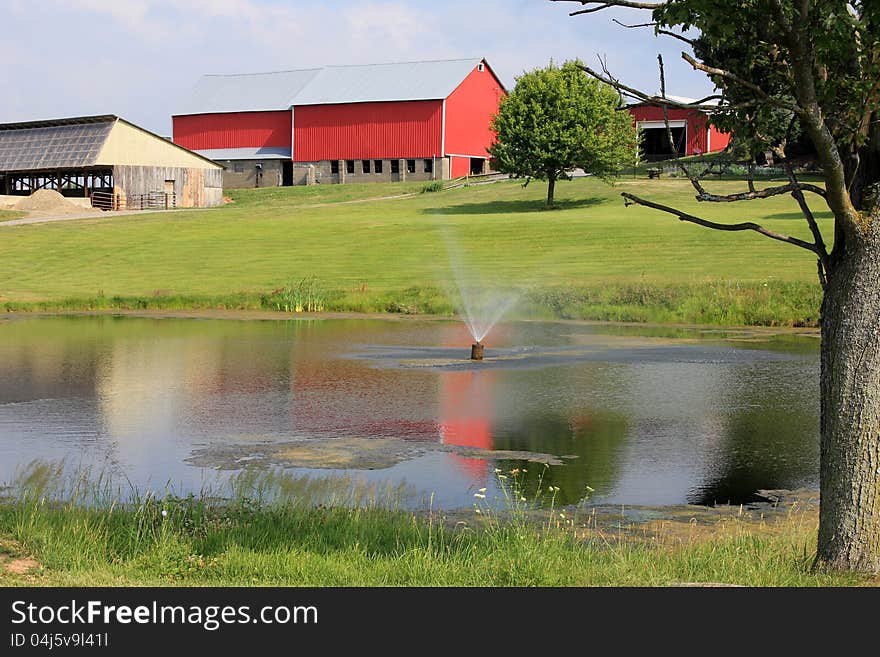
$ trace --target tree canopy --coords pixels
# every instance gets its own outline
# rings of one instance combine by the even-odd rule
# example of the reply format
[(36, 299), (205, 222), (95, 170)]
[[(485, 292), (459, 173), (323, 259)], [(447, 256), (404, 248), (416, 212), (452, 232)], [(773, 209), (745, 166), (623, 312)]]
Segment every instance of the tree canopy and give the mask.
[[(679, 161), (679, 167), (693, 185), (698, 200), (709, 202), (755, 201), (782, 194), (791, 195), (810, 229), (811, 241), (780, 234), (749, 221), (733, 224), (720, 223), (626, 192), (626, 201), (665, 212), (679, 219), (713, 229), (751, 231), (805, 249), (817, 257), (820, 282), (824, 290), (821, 317), (820, 523), (815, 564), (820, 567), (880, 573), (880, 250), (880, 4), (875, 0), (572, 0), (552, 0), (580, 5), (571, 15), (597, 14), (610, 9), (629, 8), (648, 20), (635, 20), (623, 27), (652, 29), (653, 35), (672, 38), (685, 45), (684, 60), (710, 78), (718, 92), (691, 104), (640, 91), (618, 81), (608, 70), (595, 71), (585, 65), (583, 70), (628, 96), (658, 106), (712, 111), (713, 120), (753, 153), (772, 149), (783, 162), (787, 183), (759, 186), (752, 180), (744, 181), (742, 193), (713, 195), (702, 173)], [(788, 145), (801, 134), (812, 144), (822, 184), (803, 182), (795, 164), (786, 158)], [(813, 216), (815, 206), (829, 210), (834, 216), (834, 236), (826, 240)]]
[(548, 181), (547, 207), (552, 207), (556, 179), (569, 179), (569, 172), (576, 167), (606, 180), (618, 173), (622, 167), (634, 161), (636, 145), (636, 132), (629, 112), (621, 110), (620, 96), (614, 88), (585, 74), (580, 61), (570, 61), (559, 67), (551, 63), (548, 67), (533, 70), (518, 77), (515, 88), (502, 102), (492, 125), (498, 136), (489, 151), (497, 170), (519, 177)]

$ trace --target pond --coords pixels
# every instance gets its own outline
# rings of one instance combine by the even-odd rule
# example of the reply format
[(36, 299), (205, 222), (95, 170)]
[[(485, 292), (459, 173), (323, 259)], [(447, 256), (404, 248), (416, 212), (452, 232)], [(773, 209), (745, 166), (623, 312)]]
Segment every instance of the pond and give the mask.
[(569, 322), (509, 322), (498, 326), (486, 340), (486, 361), (467, 361), (471, 340), (463, 324), (454, 321), (361, 319), (230, 320), (100, 316), (12, 317), (0, 321), (0, 482), (11, 482), (30, 462), (63, 462), (72, 467), (90, 466), (120, 478), (136, 489), (192, 493), (248, 470), (405, 489), (409, 498), (439, 508), (469, 507), (482, 487), (489, 499), (500, 496), (498, 474), (514, 473), (524, 496), (556, 486), (555, 504), (590, 502), (631, 505), (744, 503), (762, 489), (818, 487), (818, 339), (805, 335), (622, 326)]

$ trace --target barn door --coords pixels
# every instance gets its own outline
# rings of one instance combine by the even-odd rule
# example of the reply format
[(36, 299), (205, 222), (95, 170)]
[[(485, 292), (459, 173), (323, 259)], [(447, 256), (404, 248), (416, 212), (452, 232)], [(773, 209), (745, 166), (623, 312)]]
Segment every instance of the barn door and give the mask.
[(166, 209), (175, 207), (176, 203), (174, 187), (175, 180), (164, 180), (165, 206)]

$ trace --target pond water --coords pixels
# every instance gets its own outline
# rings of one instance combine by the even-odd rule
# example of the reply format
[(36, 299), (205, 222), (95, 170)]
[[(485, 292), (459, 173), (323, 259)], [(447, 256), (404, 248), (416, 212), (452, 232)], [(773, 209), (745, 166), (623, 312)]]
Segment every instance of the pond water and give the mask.
[(197, 491), (249, 468), (353, 483), (402, 486), (415, 499), (446, 508), (471, 506), (476, 490), (498, 495), (497, 471), (519, 470), (518, 483), (530, 495), (539, 487), (559, 487), (555, 503), (591, 502), (632, 505), (747, 503), (759, 489), (818, 487), (818, 341), (810, 336), (747, 334), (558, 322), (510, 322), (497, 327), (486, 341), (486, 361), (468, 362), (470, 338), (461, 322), (341, 319), (256, 321), (85, 316), (0, 319), (0, 482), (10, 482), (32, 461), (64, 462), (72, 466), (90, 465), (123, 479), (139, 490), (171, 488), (178, 495)]

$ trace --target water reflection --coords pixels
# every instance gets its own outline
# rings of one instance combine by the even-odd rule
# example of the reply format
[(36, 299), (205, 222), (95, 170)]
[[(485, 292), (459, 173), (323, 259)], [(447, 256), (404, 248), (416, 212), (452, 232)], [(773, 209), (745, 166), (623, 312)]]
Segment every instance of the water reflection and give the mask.
[[(193, 453), (216, 448), (349, 438), (391, 438), (413, 446), (412, 456), (369, 471), (294, 468), (296, 474), (339, 474), (364, 483), (390, 482), (411, 487), (422, 497), (434, 492), (438, 506), (470, 506), (475, 488), (497, 490), (494, 469), (519, 470), (525, 493), (531, 497), (540, 487), (558, 486), (557, 503), (577, 503), (591, 487), (593, 501), (633, 504), (707, 503), (748, 500), (757, 489), (815, 486), (818, 457), (817, 353), (814, 339), (791, 337), (742, 343), (743, 335), (703, 334), (677, 329), (674, 339), (662, 334), (638, 339), (637, 329), (558, 323), (508, 323), (494, 330), (488, 350), (538, 345), (554, 348), (589, 348), (589, 359), (531, 360), (529, 367), (477, 368), (398, 367), (352, 356), (374, 348), (415, 349), (442, 347), (465, 360), (470, 337), (460, 323), (368, 320), (298, 321), (234, 321), (69, 317), (0, 321), (0, 480), (11, 480), (16, 468), (35, 459), (58, 459), (110, 468), (141, 488), (174, 484), (177, 491), (199, 491), (207, 478), (229, 476), (187, 464)], [(492, 450), (556, 455), (563, 464), (547, 466), (514, 457), (493, 458)]]

